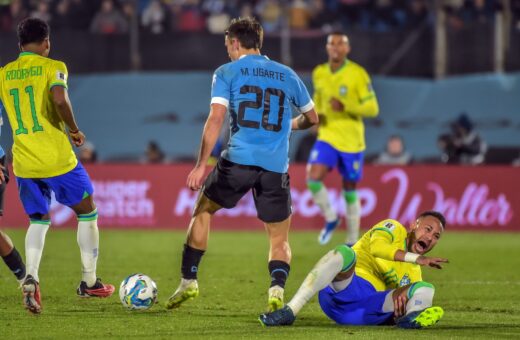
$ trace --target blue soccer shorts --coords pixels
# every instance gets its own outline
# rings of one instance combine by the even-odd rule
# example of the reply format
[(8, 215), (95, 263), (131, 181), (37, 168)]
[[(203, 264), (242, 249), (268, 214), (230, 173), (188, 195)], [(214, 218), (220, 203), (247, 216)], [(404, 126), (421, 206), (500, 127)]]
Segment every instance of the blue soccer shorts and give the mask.
[(318, 140), (315, 143), (310, 153), (308, 163), (311, 164), (319, 164), (326, 165), (331, 170), (337, 166), (339, 172), (345, 181), (358, 182), (362, 179), (364, 152), (352, 153), (340, 152), (328, 143)]
[(336, 292), (329, 286), (319, 292), (319, 302), (322, 309), (327, 316), (338, 324), (345, 325), (375, 325), (388, 324), (393, 322), (393, 311), (388, 313), (383, 312), (382, 309), (387, 294), (391, 293), (391, 290), (378, 292), (368, 281), (354, 274), (352, 281), (346, 288), (338, 292)]
[(82, 165), (78, 162), (77, 166), (73, 169), (65, 174), (49, 178), (33, 179), (16, 177), (20, 199), (27, 215), (39, 214), (44, 215), (48, 214), (50, 209), (51, 195), (53, 191), (57, 202), (70, 207), (77, 205), (86, 197), (93, 194), (93, 187), (87, 172)]

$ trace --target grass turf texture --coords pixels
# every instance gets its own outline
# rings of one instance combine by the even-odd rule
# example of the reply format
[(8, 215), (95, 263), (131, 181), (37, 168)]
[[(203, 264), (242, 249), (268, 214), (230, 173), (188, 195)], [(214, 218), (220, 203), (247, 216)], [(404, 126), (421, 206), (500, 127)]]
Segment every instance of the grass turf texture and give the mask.
[[(389, 326), (367, 327), (348, 327), (336, 325), (322, 313), (315, 297), (302, 311), (293, 326), (280, 328), (263, 328), (257, 320), (257, 315), (266, 308), (269, 279), (267, 271), (267, 239), (263, 232), (213, 232), (210, 239), (210, 249), (203, 258), (199, 273), (200, 296), (174, 311), (166, 311), (162, 305), (178, 284), (184, 232), (101, 230), (101, 256), (98, 266), (98, 275), (118, 288), (123, 278), (132, 273), (142, 272), (153, 278), (158, 286), (160, 304), (144, 312), (127, 311), (122, 306), (116, 293), (108, 299), (82, 299), (75, 296), (75, 289), (80, 280), (80, 258), (74, 230), (49, 230), (40, 270), (43, 311), (39, 316), (31, 315), (23, 309), (20, 291), (16, 289), (16, 281), (5, 265), (0, 264), (0, 339), (29, 338), (118, 338), (137, 337), (160, 338), (270, 338), (315, 339), (319, 337), (342, 338), (428, 339), (433, 338), (520, 338), (520, 265), (519, 254), (520, 234), (446, 233), (432, 255), (447, 257), (451, 261), (444, 270), (424, 269), (423, 277), (436, 286), (435, 304), (445, 308), (445, 315), (438, 325), (426, 330), (402, 330)], [(337, 232), (329, 246), (318, 246), (317, 233), (293, 232), (290, 237), (293, 253), (292, 269), (286, 288), (286, 298), (291, 297), (310, 268), (324, 253), (342, 240), (343, 235)], [(22, 253), (25, 230), (6, 230)]]

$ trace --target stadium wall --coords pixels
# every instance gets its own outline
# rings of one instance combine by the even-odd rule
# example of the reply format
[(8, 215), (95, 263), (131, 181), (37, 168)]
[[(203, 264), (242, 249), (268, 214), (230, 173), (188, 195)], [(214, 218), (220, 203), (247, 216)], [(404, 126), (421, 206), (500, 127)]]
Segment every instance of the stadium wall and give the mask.
[[(479, 167), (427, 166), (399, 167), (383, 167), (367, 166), (359, 190), (362, 206), (362, 225), (367, 228), (384, 218), (394, 218), (408, 225), (421, 211), (432, 209), (443, 212), (447, 218), (449, 230), (508, 231), (520, 232), (520, 194), (513, 182), (520, 177), (520, 168), (491, 166)], [(99, 224), (104, 228), (183, 229), (187, 227), (198, 193), (186, 189), (185, 182), (192, 165), (93, 165), (87, 167), (95, 186), (95, 197), (99, 213)], [(302, 164), (290, 167), (293, 208), (293, 230), (319, 230), (322, 224), (318, 208), (313, 203), (305, 183), (305, 168)], [(212, 230), (260, 230), (264, 228), (257, 219), (252, 195), (248, 194), (232, 210), (221, 210), (213, 220)], [(6, 192), (3, 226), (24, 228), (29, 224), (17, 195), (16, 184), (10, 183)], [(52, 223), (54, 227), (76, 227), (76, 221), (72, 210), (55, 202), (54, 197), (51, 205)], [(335, 172), (324, 181), (329, 185), (331, 200), (341, 214), (345, 212), (344, 202), (338, 189), (341, 181)]]
[[(154, 140), (162, 147), (170, 161), (192, 160), (196, 155), (204, 123), (208, 113), (212, 72), (189, 72), (185, 73), (156, 73), (70, 76), (70, 94), (78, 122), (90, 141), (96, 146), (99, 158), (103, 161), (139, 161), (149, 141)], [(367, 154), (377, 153), (384, 149), (388, 137), (393, 134), (401, 135), (410, 153), (419, 161), (425, 158), (439, 158), (440, 153), (435, 144), (439, 134), (448, 132), (450, 123), (464, 110), (476, 123), (476, 128), (490, 146), (520, 146), (520, 73), (504, 75), (490, 74), (448, 78), (438, 81), (396, 78), (373, 77), (374, 86), (380, 103), (380, 116), (376, 119), (366, 119)], [(294, 154), (298, 142), (306, 132), (295, 132), (292, 137), (290, 155)], [(4, 126), (2, 146), (10, 147), (10, 128)], [(311, 89), (311, 82), (308, 74), (302, 74), (304, 80)]]

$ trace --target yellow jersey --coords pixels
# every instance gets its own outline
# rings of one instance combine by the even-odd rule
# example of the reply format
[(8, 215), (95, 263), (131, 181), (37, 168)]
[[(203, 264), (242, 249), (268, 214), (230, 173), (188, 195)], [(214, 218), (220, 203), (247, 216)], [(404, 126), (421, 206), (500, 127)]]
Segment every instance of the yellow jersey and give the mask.
[[(317, 140), (326, 142), (341, 152), (356, 153), (366, 150), (363, 117), (377, 117), (379, 110), (377, 99), (372, 87), (370, 78), (365, 69), (356, 63), (346, 59), (344, 64), (336, 71), (332, 72), (328, 63), (320, 64), (313, 70), (312, 77), (314, 89), (314, 94), (313, 98), (316, 110), (320, 117), (320, 123)], [(333, 110), (330, 104), (331, 97), (338, 100), (344, 105), (344, 111), (340, 112)]]
[(395, 220), (389, 219), (380, 222), (363, 235), (361, 239), (353, 246), (357, 258), (355, 270), (356, 274), (371, 283), (377, 291), (382, 291), (396, 288), (422, 280), (422, 275), (420, 266), (416, 264), (397, 261), (393, 260), (397, 250), (407, 251), (407, 231), (404, 226)]
[(52, 86), (62, 86), (67, 88), (67, 69), (65, 63), (28, 52), (22, 52), (18, 58), (0, 69), (0, 99), (3, 104), (12, 128), (14, 144), (12, 149), (14, 161), (13, 169), (16, 176), (24, 178), (46, 178), (61, 175), (70, 171), (77, 165), (77, 160), (65, 129), (65, 125), (58, 113), (53, 103), (51, 90)]

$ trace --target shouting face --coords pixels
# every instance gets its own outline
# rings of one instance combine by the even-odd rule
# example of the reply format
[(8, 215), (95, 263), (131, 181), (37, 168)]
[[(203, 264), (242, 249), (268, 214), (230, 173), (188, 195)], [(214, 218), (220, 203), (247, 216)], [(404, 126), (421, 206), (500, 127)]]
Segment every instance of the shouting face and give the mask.
[(440, 221), (436, 217), (428, 215), (429, 216), (423, 216), (412, 223), (410, 235), (408, 242), (408, 250), (414, 253), (423, 255), (433, 249), (439, 240), (443, 231), (443, 227)]

